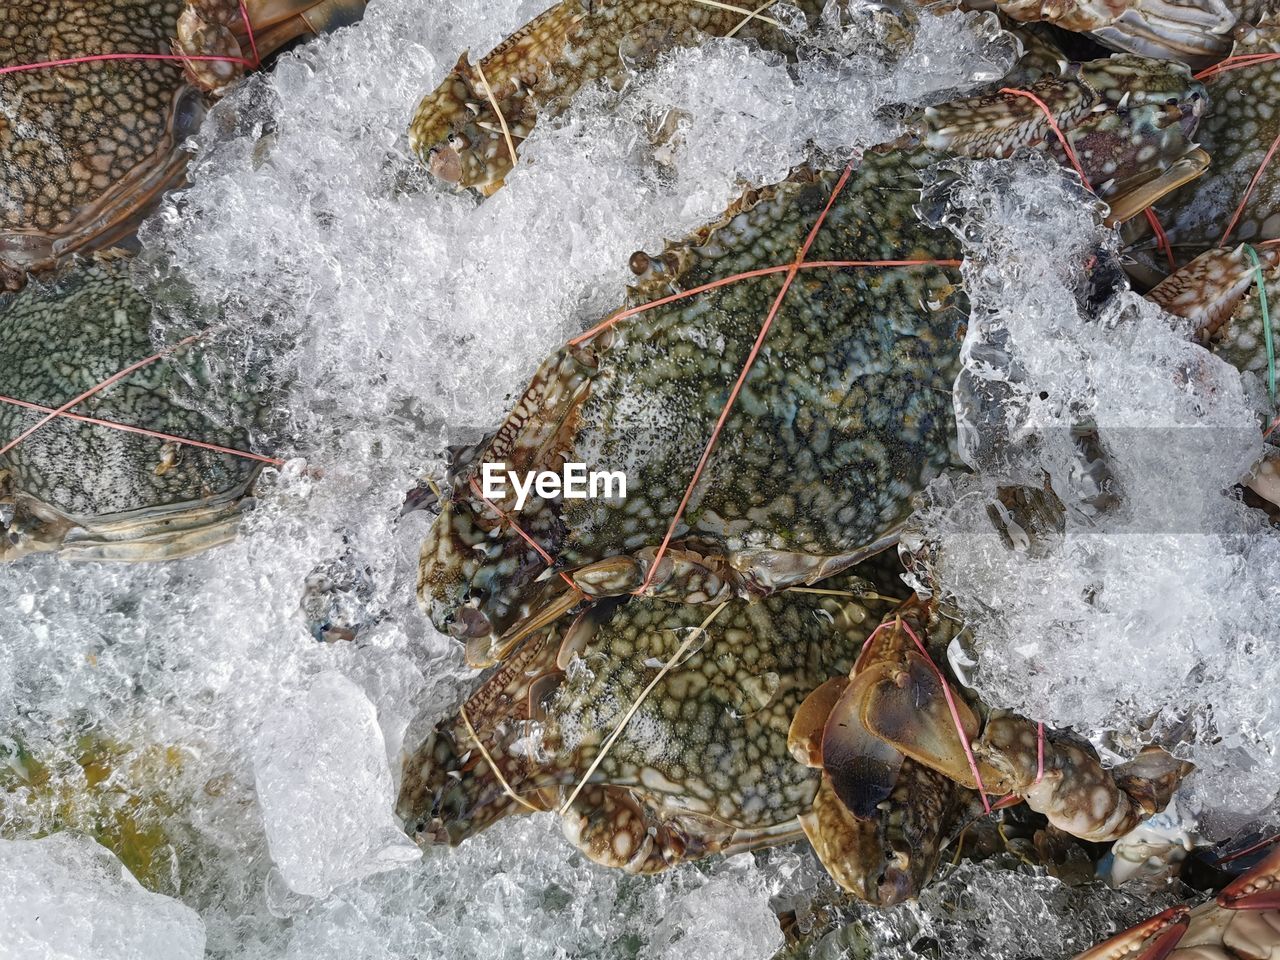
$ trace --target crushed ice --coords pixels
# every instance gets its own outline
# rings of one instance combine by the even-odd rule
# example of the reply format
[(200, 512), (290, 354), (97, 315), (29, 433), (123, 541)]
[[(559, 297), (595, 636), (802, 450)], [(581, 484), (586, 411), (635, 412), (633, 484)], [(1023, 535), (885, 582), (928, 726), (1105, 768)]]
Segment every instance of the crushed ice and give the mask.
[[(594, 869), (561, 841), (550, 816), (507, 821), (455, 851), (435, 851), (406, 868), (380, 873), (378, 804), (407, 739), (457, 703), (469, 679), (454, 646), (431, 632), (413, 601), (417, 551), (427, 520), (421, 512), (397, 519), (402, 496), (450, 443), (471, 440), (494, 422), (538, 360), (568, 333), (622, 300), (630, 251), (655, 248), (717, 214), (745, 181), (774, 181), (815, 151), (846, 152), (893, 135), (887, 104), (928, 101), (1001, 74), (1014, 50), (983, 15), (921, 17), (914, 47), (893, 67), (859, 47), (859, 25), (823, 28), (798, 68), (729, 40), (675, 53), (619, 95), (592, 91), (529, 139), (507, 189), (483, 204), (432, 188), (408, 153), (404, 132), (412, 109), (465, 48), (483, 52), (544, 5), (380, 0), (361, 24), (285, 56), (273, 72), (245, 82), (205, 123), (189, 189), (172, 199), (144, 232), (143, 272), (160, 297), (169, 271), (224, 310), (227, 355), (284, 390), (280, 448), (296, 459), (264, 478), (261, 503), (236, 543), (199, 558), (148, 568), (66, 566), (38, 557), (0, 579), (5, 641), (0, 647), (0, 758), (19, 778), (0, 814), (3, 829), (24, 835), (103, 824), (132, 839), (129, 868), (165, 897), (144, 901), (100, 854), (65, 836), (0, 847), (0, 875), (79, 878), (81, 903), (48, 905), (72, 937), (88, 903), (138, 910), (136, 933), (174, 938), (137, 957), (200, 955), (237, 958), (681, 956), (764, 958), (780, 944), (772, 903), (825, 884), (809, 854), (795, 849), (698, 865), (650, 880)], [(1117, 620), (1113, 643), (1146, 697), (1168, 726), (1180, 720), (1178, 691), (1200, 664), (1215, 683), (1214, 717), (1186, 717), (1206, 757), (1238, 755), (1264, 768), (1240, 782), (1267, 784), (1274, 771), (1258, 745), (1276, 718), (1258, 715), (1262, 672), (1234, 630), (1265, 609), (1253, 594), (1273, 553), (1263, 538), (1241, 559), (1221, 536), (1208, 543), (1096, 547), (1098, 582), (1119, 591), (1118, 570), (1141, 577), (1118, 601), (1143, 597), (1156, 626)], [(1040, 652), (1034, 677), (1018, 649), (1041, 623), (994, 619), (981, 658), (983, 691), (1012, 706), (1038, 696), (1061, 712), (1044, 718), (1134, 737), (1139, 705), (1102, 709), (1066, 648)], [(1049, 323), (1071, 284), (1054, 285), (1067, 243), (1093, 243), (1092, 218), (1076, 199), (1060, 208), (1047, 195), (1041, 212), (1018, 208), (997, 219), (1029, 238), (1011, 267), (982, 263), (969, 272), (997, 311), (1015, 308), (1002, 284), (1043, 275), (1048, 286), (1028, 298), (1029, 323)], [(979, 867), (965, 867), (976, 900), (953, 956), (1019, 956), (1027, 945), (1009, 940), (1014, 922), (1083, 915), (1055, 880), (994, 880)], [(1064, 556), (1037, 574), (990, 551), (979, 560), (971, 603), (1038, 617), (1028, 595), (984, 589), (1081, 575)], [(1125, 306), (1150, 344), (1135, 336), (1102, 374), (1113, 387), (1177, 350), (1149, 309)], [(305, 584), (359, 583), (340, 594), (341, 620), (360, 622), (360, 643), (321, 643)], [(1239, 425), (1248, 406), (1228, 375), (1202, 362), (1223, 393), (1202, 398), (1215, 422)], [(1201, 462), (1200, 489), (1214, 489), (1249, 458), (1243, 443)], [(1074, 332), (1062, 357), (1073, 364), (1125, 336)], [(1082, 893), (1099, 931), (1123, 912)], [(1155, 573), (1167, 567), (1192, 576), (1184, 599)], [(174, 340), (195, 320), (166, 314), (157, 333)], [(648, 133), (670, 117), (678, 133), (655, 151)], [(939, 487), (929, 522), (942, 530), (951, 505)], [(1161, 382), (1149, 382), (1145, 415), (1158, 416)], [(1224, 497), (1219, 518), (1245, 525), (1244, 515)], [(1006, 924), (983, 941), (982, 910)], [(29, 933), (56, 951), (60, 928)], [(304, 850), (309, 815), (319, 816), (315, 845)], [(1180, 633), (1168, 610), (1181, 610), (1195, 629)], [(1036, 224), (1050, 210), (1078, 223)], [(85, 761), (86, 737), (108, 759)], [(293, 697), (302, 714), (276, 712)]]
[[(973, 307), (956, 395), (963, 455), (983, 476), (948, 476), (932, 485), (916, 518), (914, 540), (936, 546), (935, 575), (976, 633), (972, 649), (956, 653), (973, 667), (968, 678), (988, 702), (1091, 735), (1104, 750), (1131, 757), (1143, 743), (1159, 742), (1200, 767), (1183, 789), (1202, 810), (1256, 811), (1280, 790), (1278, 621), (1270, 597), (1280, 570), (1280, 541), (1260, 512), (1246, 507), (1234, 489), (1262, 454), (1261, 384), (1189, 342), (1189, 326), (1106, 278), (1113, 246), (1068, 178), (1037, 164), (979, 163), (939, 183), (934, 200), (951, 206), (942, 216), (966, 244), (965, 279)], [(1043, 486), (1048, 483), (1066, 507), (1065, 529), (1014, 549), (988, 517), (1003, 485)]]

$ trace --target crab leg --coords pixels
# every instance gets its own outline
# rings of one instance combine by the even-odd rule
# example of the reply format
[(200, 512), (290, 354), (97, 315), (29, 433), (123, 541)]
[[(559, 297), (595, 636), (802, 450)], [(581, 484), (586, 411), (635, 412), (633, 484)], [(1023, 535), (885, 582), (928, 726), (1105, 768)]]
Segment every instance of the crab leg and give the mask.
[(1171, 908), (1129, 929), (1078, 955), (1074, 960), (1209, 960), (1239, 958), (1243, 960), (1266, 960), (1280, 955), (1280, 865), (1279, 846), (1252, 870), (1226, 886), (1217, 898), (1192, 910), (1185, 906)]
[(1221, 908), (1232, 910), (1280, 910), (1280, 846), (1277, 846), (1252, 870), (1233, 881), (1222, 890), (1216, 901)]
[(1188, 928), (1190, 910), (1184, 906), (1176, 906), (1131, 928), (1120, 933), (1077, 956), (1074, 960), (1164, 960), (1178, 945)]

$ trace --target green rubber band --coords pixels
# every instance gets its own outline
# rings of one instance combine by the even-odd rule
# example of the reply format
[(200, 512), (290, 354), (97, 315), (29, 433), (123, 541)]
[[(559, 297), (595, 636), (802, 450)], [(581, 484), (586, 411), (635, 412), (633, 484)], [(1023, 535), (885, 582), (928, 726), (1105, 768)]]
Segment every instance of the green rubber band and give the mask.
[(1274, 406), (1277, 394), (1275, 352), (1264, 276), (1260, 260), (1254, 248), (1248, 244), (1243, 244), (1244, 248), (1251, 258), (1253, 263), (1261, 310), (1268, 364), (1268, 388), (1270, 398)]

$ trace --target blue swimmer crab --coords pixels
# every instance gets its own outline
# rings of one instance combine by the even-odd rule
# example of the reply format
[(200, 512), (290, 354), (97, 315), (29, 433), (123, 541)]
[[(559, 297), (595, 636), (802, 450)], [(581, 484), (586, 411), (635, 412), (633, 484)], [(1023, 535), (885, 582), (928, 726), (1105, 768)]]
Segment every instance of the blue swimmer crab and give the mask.
[(1217, 897), (1192, 908), (1185, 906), (1174, 907), (1078, 955), (1074, 960), (1274, 960), (1280, 956), (1280, 848), (1276, 848), (1253, 869), (1225, 886)]
[[(243, 72), (252, 55), (265, 56), (299, 37), (347, 24), (362, 16), (365, 0), (249, 0), (245, 5), (253, 29), (251, 46), (237, 0), (32, 0), (0, 8), (0, 105), (0, 289), (18, 289), (28, 273), (51, 269), (74, 254), (106, 249), (130, 236), (164, 191), (182, 185), (188, 157), (181, 144), (199, 129), (210, 94), (222, 95)], [(128, 58), (54, 66), (49, 61), (134, 53), (173, 58), (142, 60)], [(17, 69), (31, 64), (46, 64), (36, 69)]]
[[(862, 583), (849, 590), (788, 590), (751, 604), (725, 600), (709, 617), (698, 607), (654, 599), (609, 600), (528, 637), (453, 716), (444, 720), (406, 763), (398, 810), (419, 841), (457, 844), (512, 813), (557, 811), (566, 836), (595, 862), (637, 873), (654, 873), (689, 860), (796, 840), (805, 835), (838, 884), (867, 902), (888, 905), (914, 896), (934, 872), (943, 842), (975, 805), (963, 749), (944, 707), (929, 652), (907, 638), (929, 636), (930, 607), (910, 599), (873, 630), (886, 599)], [(1045, 737), (1042, 775), (1038, 778), (1036, 726), (1010, 715), (992, 715), (979, 739), (976, 714), (962, 702), (960, 709), (988, 790), (1021, 796), (1059, 828), (1089, 840), (1115, 839), (1163, 804), (1188, 767), (1157, 750), (1113, 771), (1103, 770), (1093, 752), (1053, 731)]]
[[(836, 574), (894, 542), (912, 494), (953, 461), (951, 392), (968, 307), (952, 268), (959, 248), (917, 216), (922, 171), (955, 152), (991, 155), (1053, 137), (1048, 120), (1027, 98), (999, 92), (926, 111), (914, 119), (916, 133), (868, 153), (846, 173), (802, 168), (781, 183), (748, 191), (720, 219), (658, 254), (635, 253), (630, 307), (550, 356), (494, 436), (456, 459), (439, 499), (439, 515), (422, 550), (418, 596), (438, 629), (467, 640), (472, 663), (489, 664), (529, 632), (549, 623), (584, 599), (633, 593), (705, 603), (730, 597), (753, 598)], [(1127, 205), (1120, 188), (1148, 199), (1181, 180), (1189, 133), (1202, 108), (1203, 91), (1183, 66), (1117, 56), (1069, 68), (1032, 85), (1116, 209)], [(627, 475), (631, 495), (591, 500), (533, 496), (517, 514), (513, 497), (483, 498), (479, 481), (486, 463), (512, 473), (559, 469), (567, 462)], [(772, 324), (723, 421), (716, 421), (772, 308)], [(799, 269), (784, 291), (786, 265), (807, 242), (808, 261), (838, 265)], [(742, 273), (748, 277), (691, 297), (682, 294)], [(700, 479), (682, 496), (701, 462)]]
[[(514, 155), (539, 118), (561, 113), (575, 93), (588, 84), (601, 81), (620, 88), (630, 72), (652, 62), (664, 50), (697, 42), (703, 36), (738, 36), (781, 51), (791, 50), (791, 39), (773, 17), (731, 4), (709, 4), (694, 0), (561, 0), (505, 39), (476, 65), (464, 53), (440, 86), (421, 101), (411, 122), (410, 141), (413, 149), (439, 180), (488, 195), (499, 189), (514, 163)], [(806, 15), (817, 15), (823, 4), (804, 0), (799, 5)]]
[[(83, 400), (65, 415), (53, 418), (25, 437), (47, 414), (155, 351), (149, 336), (152, 305), (133, 285), (125, 257), (105, 255), (73, 267), (48, 285), (32, 283), (16, 294), (0, 295), (0, 395), (0, 447), (12, 446), (0, 453), (0, 561), (51, 550), (71, 559), (119, 560), (166, 559), (190, 554), (231, 539), (265, 457), (229, 453), (251, 450), (250, 430), (265, 413), (265, 406), (246, 382), (223, 391), (230, 404), (221, 420), (197, 411), (192, 392), (215, 375), (199, 343), (186, 344)], [(161, 432), (171, 440), (140, 435), (111, 425)], [(215, 445), (226, 452), (188, 445), (182, 439)]]

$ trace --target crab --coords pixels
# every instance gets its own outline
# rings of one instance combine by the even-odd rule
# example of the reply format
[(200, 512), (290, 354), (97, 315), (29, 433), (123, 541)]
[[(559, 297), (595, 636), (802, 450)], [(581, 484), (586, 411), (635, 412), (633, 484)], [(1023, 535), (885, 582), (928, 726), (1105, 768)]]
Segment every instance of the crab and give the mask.
[(1074, 960), (1268, 960), (1280, 956), (1280, 847), (1276, 847), (1254, 868), (1225, 886), (1217, 897), (1194, 908), (1183, 906), (1174, 907), (1078, 955)]
[(1156, 210), (1176, 262), (1184, 263), (1212, 248), (1246, 242), (1257, 245), (1280, 239), (1280, 160), (1276, 156), (1280, 125), (1275, 116), (1280, 108), (1280, 20), (1273, 18), (1241, 35), (1232, 52), (1232, 62), (1205, 75), (1206, 90), (1214, 106), (1200, 126), (1197, 138), (1213, 160), (1204, 176), (1170, 196)]
[[(87, 255), (127, 239), (163, 192), (182, 184), (188, 159), (182, 143), (198, 130), (211, 95), (223, 94), (256, 55), (264, 56), (299, 37), (350, 23), (362, 14), (366, 0), (251, 0), (246, 5), (252, 25), (252, 46), (236, 0), (91, 0), (82, 3), (42, 2), (8, 4), (0, 13), (0, 34), (6, 39), (0, 58), (0, 144), (4, 173), (0, 194), (0, 289), (20, 289), (28, 273), (50, 270), (77, 252)], [(49, 62), (133, 53), (162, 59), (120, 59), (54, 66)]]
[[(1002, 804), (1022, 800), (1061, 832), (1091, 842), (1117, 840), (1167, 805), (1174, 789), (1193, 768), (1156, 747), (1148, 748), (1132, 761), (1107, 771), (1089, 745), (1057, 731), (1042, 732), (1033, 722), (1004, 711), (988, 711), (984, 721), (960, 696), (953, 693), (926, 646), (932, 627), (941, 626), (945, 637), (954, 633), (932, 603), (912, 597), (871, 634), (849, 676), (830, 679), (807, 698), (793, 719), (789, 739), (793, 755), (822, 772), (821, 802), (801, 821), (820, 859), (843, 888), (874, 902), (896, 902), (900, 897), (882, 892), (870, 897), (857, 871), (846, 873), (859, 836), (882, 816), (884, 806), (897, 807), (904, 776), (914, 795), (926, 789), (932, 797), (945, 798), (950, 784), (1004, 798)], [(945, 820), (945, 807), (940, 805), (934, 819)]]
[[(629, 264), (637, 277), (628, 307), (550, 356), (493, 437), (456, 458), (438, 498), (439, 515), (422, 550), (418, 597), (438, 629), (466, 640), (473, 665), (493, 663), (531, 631), (546, 626), (583, 600), (634, 593), (701, 603), (761, 596), (836, 574), (895, 542), (912, 493), (953, 462), (951, 393), (968, 308), (954, 270), (959, 246), (916, 215), (923, 170), (952, 154), (920, 143), (987, 156), (1054, 136), (1038, 106), (1004, 92), (928, 111), (913, 120), (917, 133), (868, 153), (843, 175), (804, 167), (780, 183), (746, 192), (720, 219), (658, 254), (634, 253)], [(1116, 209), (1127, 206), (1122, 186), (1149, 199), (1184, 178), (1185, 118), (1199, 115), (1203, 92), (1184, 67), (1117, 55), (1033, 84)], [(534, 496), (518, 510), (511, 490), (484, 497), (481, 479), (492, 466), (507, 472), (552, 470), (576, 461), (596, 470), (629, 472), (632, 495), (585, 499)], [(800, 269), (780, 300), (786, 266), (835, 195), (805, 254), (811, 262), (891, 265)], [(748, 375), (740, 373), (775, 299), (773, 322)], [(753, 271), (758, 274), (688, 297), (682, 293)], [(738, 374), (741, 392), (719, 422)], [(1100, 176), (1120, 163), (1132, 176)]]
[[(0, 296), (0, 394), (6, 396), (0, 410), (0, 474), (0, 561), (53, 550), (66, 559), (153, 560), (189, 555), (232, 538), (266, 457), (231, 453), (250, 450), (249, 427), (256, 426), (265, 409), (259, 398), (240, 386), (229, 391), (225, 419), (202, 414), (190, 405), (188, 382), (202, 383), (212, 375), (198, 342), (174, 350), (78, 403), (68, 413), (43, 422), (47, 414), (154, 351), (149, 335), (152, 304), (132, 285), (126, 257), (109, 255), (77, 265), (48, 286), (34, 282), (18, 293)], [(169, 439), (137, 435), (130, 427), (160, 432)], [(220, 447), (213, 451), (187, 444), (188, 440)]]
[[(441, 722), (407, 762), (397, 810), (419, 842), (457, 844), (512, 813), (555, 810), (570, 841), (597, 863), (645, 875), (714, 853), (729, 853), (801, 839), (804, 820), (829, 804), (817, 772), (793, 760), (785, 744), (799, 703), (832, 674), (842, 674), (876, 622), (877, 594), (851, 599), (791, 591), (752, 604), (726, 603), (711, 618), (697, 607), (654, 599), (631, 598), (598, 604), (559, 628), (549, 627), (526, 639), (453, 716)], [(841, 867), (869, 897), (888, 903), (913, 895), (931, 874), (954, 797), (950, 782), (919, 766), (913, 779), (904, 768), (893, 809), (865, 826)]]
[[(694, 0), (562, 0), (510, 35), (476, 65), (465, 51), (440, 85), (420, 102), (411, 121), (410, 144), (437, 179), (487, 196), (497, 191), (514, 165), (519, 144), (530, 135), (536, 120), (561, 113), (576, 92), (592, 82), (603, 82), (620, 89), (631, 72), (652, 64), (660, 53), (707, 36), (737, 36), (785, 52), (792, 44), (778, 21), (749, 5), (709, 4)], [(808, 15), (818, 15), (823, 4), (804, 0), (798, 5)]]
[(1149, 57), (1176, 60), (1194, 67), (1203, 67), (1222, 59), (1231, 48), (1234, 35), (1280, 9), (1275, 0), (1193, 0), (1189, 2), (1169, 3), (1158, 0), (995, 0), (996, 10), (1014, 20), (1024, 22), (1044, 22), (1074, 32), (1085, 33), (1108, 48)]

